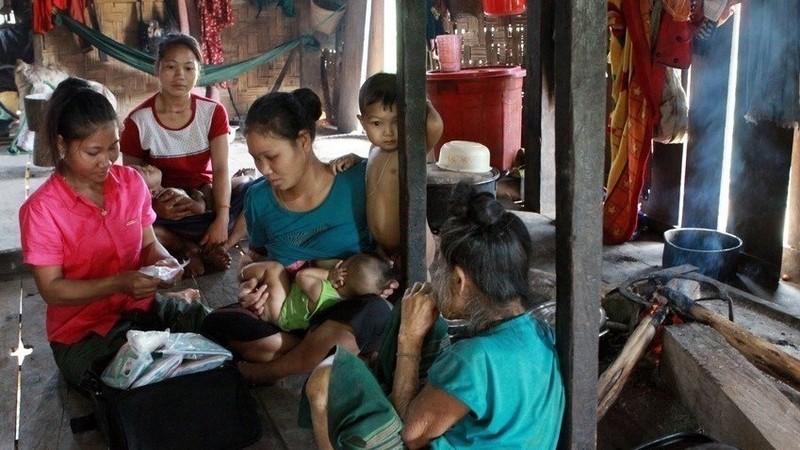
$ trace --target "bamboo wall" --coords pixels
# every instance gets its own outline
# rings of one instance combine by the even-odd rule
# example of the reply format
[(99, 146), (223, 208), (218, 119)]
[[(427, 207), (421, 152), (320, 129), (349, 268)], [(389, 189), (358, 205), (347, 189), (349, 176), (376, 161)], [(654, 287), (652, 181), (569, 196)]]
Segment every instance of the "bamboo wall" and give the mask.
[[(42, 50), (42, 62), (57, 64), (64, 67), (70, 74), (97, 81), (107, 86), (117, 97), (120, 115), (124, 115), (158, 89), (157, 79), (110, 58), (105, 62), (101, 61), (95, 48), (83, 53), (75, 37), (65, 27), (59, 26), (44, 36), (39, 36)], [(240, 61), (263, 53), (296, 36), (296, 18), (285, 18), (280, 8), (272, 7), (266, 9), (256, 18), (257, 10), (246, 0), (233, 0), (234, 10), (234, 25), (222, 31), (226, 63)], [(221, 100), (228, 110), (230, 116), (234, 116), (237, 108), (242, 115), (257, 97), (269, 91), (273, 87), (290, 53), (285, 53), (270, 62), (248, 72), (229, 82), (230, 94), (227, 89), (221, 89)], [(139, 42), (138, 36), (139, 8), (135, 0), (96, 0), (102, 33), (127, 45), (138, 48)], [(292, 64), (282, 83), (281, 90), (299, 87), (299, 58), (292, 58)], [(144, 19), (163, 18), (163, 1), (144, 1), (143, 9)]]

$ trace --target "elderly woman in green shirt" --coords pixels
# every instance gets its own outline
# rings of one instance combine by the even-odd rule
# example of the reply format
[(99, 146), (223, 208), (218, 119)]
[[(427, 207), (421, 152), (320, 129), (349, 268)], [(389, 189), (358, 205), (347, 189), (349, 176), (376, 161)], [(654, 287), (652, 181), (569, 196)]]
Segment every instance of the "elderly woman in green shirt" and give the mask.
[[(475, 194), (468, 185), (457, 186), (450, 217), (440, 230), (440, 247), (433, 265), (431, 283), (418, 283), (407, 290), (401, 304), (396, 307), (374, 373), (358, 358), (340, 348), (314, 370), (305, 388), (315, 437), (320, 448), (418, 448), (428, 446), (434, 449), (467, 448), (556, 448), (564, 407), (564, 392), (551, 328), (527, 314), (534, 302), (528, 277), (532, 250), (531, 239), (522, 221), (487, 194)], [(450, 345), (443, 318), (467, 321), (470, 332)]]

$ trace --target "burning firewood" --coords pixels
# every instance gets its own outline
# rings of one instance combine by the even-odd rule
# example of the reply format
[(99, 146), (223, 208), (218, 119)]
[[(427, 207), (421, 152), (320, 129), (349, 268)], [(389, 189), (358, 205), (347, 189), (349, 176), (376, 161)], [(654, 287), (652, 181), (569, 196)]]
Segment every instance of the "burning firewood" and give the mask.
[(618, 397), (634, 368), (643, 355), (656, 334), (656, 331), (667, 315), (667, 310), (666, 306), (655, 304), (649, 315), (641, 321), (627, 341), (617, 358), (602, 374), (598, 383), (598, 404), (597, 415), (599, 421)]

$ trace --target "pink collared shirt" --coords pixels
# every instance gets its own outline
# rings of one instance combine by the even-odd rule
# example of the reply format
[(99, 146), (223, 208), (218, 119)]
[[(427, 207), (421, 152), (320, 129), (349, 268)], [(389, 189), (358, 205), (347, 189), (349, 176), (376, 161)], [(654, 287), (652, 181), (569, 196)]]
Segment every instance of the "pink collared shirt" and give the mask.
[[(77, 195), (56, 172), (32, 194), (21, 207), (19, 213), (22, 247), (24, 262), (34, 266), (61, 266), (65, 279), (86, 280), (102, 278), (139, 268), (142, 243), (142, 229), (152, 224), (156, 218), (147, 187), (139, 174), (131, 168), (113, 165), (104, 186), (105, 207), (102, 209), (84, 197)], [(48, 305), (46, 326), (48, 341), (69, 344), (78, 342), (92, 332), (105, 336), (120, 318), (123, 311), (135, 309), (147, 310), (152, 306), (153, 297), (138, 300), (124, 293), (117, 293), (105, 298), (82, 305)]]

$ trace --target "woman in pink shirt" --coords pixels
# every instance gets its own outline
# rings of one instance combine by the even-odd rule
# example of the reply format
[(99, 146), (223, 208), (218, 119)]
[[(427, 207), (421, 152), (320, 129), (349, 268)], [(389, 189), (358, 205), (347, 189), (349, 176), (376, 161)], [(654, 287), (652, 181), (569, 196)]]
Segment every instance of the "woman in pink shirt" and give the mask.
[[(92, 89), (85, 80), (70, 77), (59, 85), (50, 99), (43, 134), (57, 164), (55, 173), (22, 204), (19, 212), (23, 258), (30, 265), (39, 293), (47, 304), (46, 330), (57, 365), (69, 384), (78, 386), (86, 370), (97, 359), (114, 354), (126, 340), (126, 332), (131, 329), (149, 330), (169, 328), (173, 331), (195, 331), (207, 312), (200, 303), (194, 302), (192, 292), (186, 291), (167, 297), (156, 293), (157, 288), (168, 287), (183, 273), (180, 265), (157, 240), (152, 225), (155, 218), (148, 189), (139, 174), (130, 168), (112, 164), (119, 158), (119, 122), (115, 111), (105, 97)], [(175, 270), (175, 276), (165, 282), (137, 270), (148, 265), (166, 266)]]

